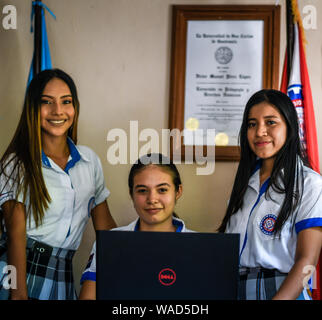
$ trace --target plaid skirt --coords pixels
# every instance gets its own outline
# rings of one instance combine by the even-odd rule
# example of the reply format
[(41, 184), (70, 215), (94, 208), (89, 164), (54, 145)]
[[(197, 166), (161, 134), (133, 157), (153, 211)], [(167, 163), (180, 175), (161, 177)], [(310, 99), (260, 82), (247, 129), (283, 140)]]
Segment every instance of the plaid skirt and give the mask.
[[(76, 291), (74, 286), (72, 260), (75, 250), (71, 250), (53, 247), (47, 245), (27, 237), (27, 246), (26, 250), (27, 264), (27, 275), (26, 279), (27, 283), (28, 295), (29, 299), (48, 300), (76, 300), (77, 298)], [(7, 264), (7, 247), (5, 239), (0, 239), (0, 300), (4, 300), (9, 298), (10, 291), (7, 284), (8, 280), (5, 278), (9, 275), (3, 272), (3, 271)]]
[[(241, 268), (239, 272), (239, 279), (238, 296), (239, 300), (271, 300), (279, 289), (288, 274), (284, 273), (280, 273), (279, 271), (273, 269), (257, 268)], [(311, 300), (310, 291), (305, 289), (304, 289), (300, 295), (296, 300)]]

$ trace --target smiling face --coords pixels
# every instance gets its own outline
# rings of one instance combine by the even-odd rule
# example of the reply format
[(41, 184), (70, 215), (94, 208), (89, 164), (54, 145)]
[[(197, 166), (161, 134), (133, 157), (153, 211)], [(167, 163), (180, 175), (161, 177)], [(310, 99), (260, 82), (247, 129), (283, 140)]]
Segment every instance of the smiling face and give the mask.
[(253, 106), (250, 110), (248, 117), (248, 122), (247, 137), (250, 148), (258, 157), (265, 160), (274, 158), (286, 142), (287, 134), (287, 126), (285, 120), (276, 107), (271, 104), (266, 102), (262, 102)]
[(181, 184), (176, 192), (171, 174), (166, 170), (154, 165), (149, 165), (135, 175), (134, 180), (132, 198), (134, 206), (140, 218), (140, 231), (174, 231), (174, 227), (172, 223), (172, 217), (176, 201), (179, 199), (182, 193), (182, 188)]
[(40, 119), (42, 132), (42, 138), (51, 137), (67, 137), (68, 130), (72, 125), (74, 120), (75, 112), (71, 92), (67, 84), (63, 81), (57, 78), (53, 78), (53, 79), (49, 81), (45, 87), (41, 97)]

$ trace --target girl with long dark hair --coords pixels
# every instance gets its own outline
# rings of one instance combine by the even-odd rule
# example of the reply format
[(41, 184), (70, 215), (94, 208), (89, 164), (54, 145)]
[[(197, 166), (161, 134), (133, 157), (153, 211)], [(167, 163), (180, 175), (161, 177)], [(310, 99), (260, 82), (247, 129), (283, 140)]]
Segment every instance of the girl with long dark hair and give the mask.
[(286, 94), (276, 90), (261, 90), (253, 95), (246, 105), (240, 132), (241, 157), (227, 210), (219, 231), (240, 234), (240, 299), (311, 299), (308, 287), (305, 281), (308, 271), (316, 266), (321, 251), (322, 235), (322, 179), (320, 175), (309, 168), (305, 154), (301, 147), (297, 114), (292, 102)]
[[(12, 278), (14, 274), (4, 274), (0, 279), (0, 299), (76, 299), (73, 277), (72, 258), (80, 243), (84, 229), (91, 216), (95, 229), (108, 229), (116, 226), (110, 214), (106, 199), (110, 193), (105, 186), (102, 168), (98, 156), (89, 148), (77, 145), (77, 127), (79, 112), (79, 104), (76, 87), (71, 77), (60, 69), (42, 71), (36, 75), (27, 88), (22, 114), (14, 136), (0, 161), (0, 209), (3, 230), (0, 242), (0, 271), (4, 270), (6, 265), (15, 266), (16, 278)], [(11, 285), (8, 283), (11, 276)]]

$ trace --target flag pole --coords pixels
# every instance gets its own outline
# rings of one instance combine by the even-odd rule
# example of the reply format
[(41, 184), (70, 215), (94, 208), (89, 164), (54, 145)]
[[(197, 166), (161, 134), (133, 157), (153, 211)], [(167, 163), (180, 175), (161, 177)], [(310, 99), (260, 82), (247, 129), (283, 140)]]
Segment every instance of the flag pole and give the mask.
[[(41, 70), (41, 49), (42, 35), (41, 37), (42, 23), (41, 14), (42, 7), (38, 5), (35, 5), (35, 14), (34, 43), (34, 61), (33, 68), (34, 76), (40, 72)], [(41, 2), (41, 0), (37, 1)]]
[(293, 59), (294, 41), (294, 20), (293, 22), (294, 16), (292, 11), (292, 7), (291, 0), (286, 0), (286, 15), (287, 43), (287, 49), (286, 47), (287, 53), (287, 62), (288, 60), (287, 67), (287, 83), (289, 82), (291, 69)]

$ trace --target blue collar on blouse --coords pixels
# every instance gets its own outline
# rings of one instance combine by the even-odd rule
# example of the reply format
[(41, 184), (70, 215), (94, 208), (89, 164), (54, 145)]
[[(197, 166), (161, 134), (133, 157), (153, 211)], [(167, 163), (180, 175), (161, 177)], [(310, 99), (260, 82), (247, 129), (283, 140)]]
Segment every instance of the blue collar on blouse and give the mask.
[[(77, 148), (73, 142), (71, 138), (67, 137), (67, 142), (69, 149), (71, 158), (68, 162), (64, 170), (68, 175), (69, 168), (70, 170), (81, 158), (81, 156)], [(50, 168), (52, 167), (48, 158), (42, 150), (42, 163), (46, 166)]]
[[(176, 232), (181, 232), (183, 228), (183, 223), (181, 221), (173, 219), (172, 222), (173, 224), (176, 228)], [(140, 220), (139, 218), (135, 226), (134, 231), (139, 231)]]
[[(270, 177), (268, 177), (261, 186), (259, 192), (259, 197), (265, 192), (266, 192), (267, 189), (270, 182)], [(260, 157), (256, 162), (255, 164), (255, 168), (253, 172), (252, 171), (252, 176), (261, 168), (263, 160)]]

